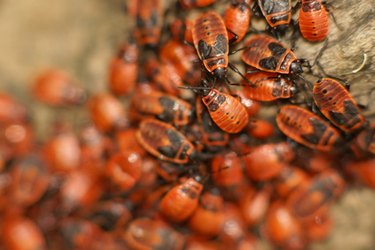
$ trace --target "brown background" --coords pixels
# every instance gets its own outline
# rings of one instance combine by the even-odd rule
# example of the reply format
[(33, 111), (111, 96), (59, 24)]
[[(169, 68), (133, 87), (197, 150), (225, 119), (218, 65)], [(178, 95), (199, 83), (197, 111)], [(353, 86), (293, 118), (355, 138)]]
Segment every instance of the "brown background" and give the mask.
[[(117, 46), (126, 35), (126, 27), (129, 22), (124, 16), (124, 1), (116, 0), (0, 0), (0, 91), (5, 91), (12, 94), (23, 103), (28, 105), (32, 113), (40, 138), (47, 136), (49, 123), (57, 119), (71, 119), (74, 126), (83, 123), (87, 115), (79, 109), (52, 109), (36, 103), (29, 95), (29, 88), (36, 73), (42, 69), (54, 66), (66, 70), (73, 75), (77, 82), (92, 92), (105, 89), (108, 63)], [(329, 46), (321, 61), (328, 73), (344, 77), (351, 82), (351, 90), (360, 103), (368, 103), (367, 96), (363, 95), (370, 87), (375, 87), (374, 74), (375, 68), (372, 63), (375, 53), (373, 48), (375, 35), (374, 0), (342, 0), (333, 2), (334, 13), (341, 30), (331, 23), (332, 32), (329, 39)], [(370, 189), (354, 188), (343, 196), (331, 210), (335, 221), (335, 230), (327, 241), (315, 245), (312, 249), (339, 249), (344, 250), (375, 249), (375, 195)], [(299, 40), (297, 54), (301, 57), (313, 60), (322, 44), (312, 45)], [(369, 56), (365, 69), (356, 74), (344, 75), (361, 65), (363, 52)], [(374, 108), (370, 100), (370, 108), (364, 111), (373, 114)], [(262, 243), (259, 249), (268, 249), (267, 243)], [(75, 119), (78, 115), (81, 119)]]

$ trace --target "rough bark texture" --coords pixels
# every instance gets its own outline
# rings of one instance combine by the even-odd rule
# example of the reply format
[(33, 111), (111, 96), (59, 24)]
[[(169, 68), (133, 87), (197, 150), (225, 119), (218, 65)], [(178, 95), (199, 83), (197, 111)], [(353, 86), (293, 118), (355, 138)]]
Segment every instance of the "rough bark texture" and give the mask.
[[(8, 91), (32, 109), (34, 119), (41, 137), (47, 136), (46, 129), (49, 123), (57, 118), (70, 119), (77, 125), (82, 124), (86, 118), (81, 110), (59, 110), (54, 112), (49, 108), (35, 103), (29, 95), (28, 89), (35, 74), (45, 67), (55, 66), (66, 70), (74, 76), (79, 83), (92, 91), (106, 88), (108, 62), (124, 35), (129, 22), (124, 16), (124, 0), (118, 0), (78, 0), (40, 0), (36, 1), (22, 0), (0, 0), (0, 91)], [(341, 30), (331, 21), (328, 47), (320, 61), (327, 73), (347, 79), (351, 84), (351, 91), (359, 102), (365, 104), (369, 101), (369, 107), (365, 113), (375, 113), (375, 106), (365, 93), (375, 86), (373, 76), (375, 72), (374, 56), (375, 20), (375, 0), (342, 0), (340, 1), (330, 1), (332, 11)], [(335, 223), (335, 230), (327, 241), (315, 245), (312, 249), (321, 249), (362, 250), (375, 248), (375, 215), (373, 211), (375, 204), (375, 195), (371, 190), (359, 189), (348, 191), (332, 210)], [(297, 55), (313, 61), (323, 43), (311, 44), (299, 38), (298, 43)], [(349, 74), (361, 64), (364, 52), (368, 57), (366, 65), (359, 73)], [(269, 249), (266, 243), (261, 243), (261, 249)], [(80, 114), (83, 119), (72, 119)]]

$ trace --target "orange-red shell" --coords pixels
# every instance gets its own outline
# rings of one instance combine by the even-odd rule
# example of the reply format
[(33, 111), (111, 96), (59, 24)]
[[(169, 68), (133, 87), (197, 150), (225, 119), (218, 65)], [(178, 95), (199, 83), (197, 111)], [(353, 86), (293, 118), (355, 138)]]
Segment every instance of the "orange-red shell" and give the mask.
[(302, 35), (306, 40), (314, 42), (323, 40), (327, 37), (329, 30), (329, 20), (328, 13), (324, 5), (321, 0), (302, 0), (301, 7), (299, 13), (299, 18), (298, 20), (299, 24), (299, 28)]

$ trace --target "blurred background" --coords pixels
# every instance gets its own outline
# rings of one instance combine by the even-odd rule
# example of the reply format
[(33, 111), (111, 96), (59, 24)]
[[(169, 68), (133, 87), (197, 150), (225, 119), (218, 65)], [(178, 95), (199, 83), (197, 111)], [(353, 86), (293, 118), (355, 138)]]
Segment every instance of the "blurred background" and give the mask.
[[(108, 67), (110, 59), (123, 39), (127, 36), (129, 21), (125, 16), (125, 0), (39, 0), (35, 1), (23, 0), (0, 0), (0, 91), (9, 93), (22, 103), (29, 107), (41, 142), (47, 135), (49, 124), (57, 118), (71, 120), (74, 127), (83, 124), (87, 116), (81, 109), (53, 109), (35, 102), (28, 91), (36, 74), (43, 69), (53, 67), (64, 69), (74, 77), (79, 85), (83, 86), (92, 93), (106, 89)], [(342, 31), (333, 26), (327, 51), (322, 58), (322, 64), (326, 66), (329, 73), (345, 76), (352, 84), (351, 90), (360, 102), (367, 103), (369, 98), (363, 95), (369, 87), (375, 87), (373, 79), (374, 69), (371, 63), (374, 55), (372, 48), (375, 35), (374, 12), (375, 0), (350, 1), (345, 0), (333, 2), (333, 12)], [(364, 188), (352, 188), (334, 206), (332, 212), (335, 228), (330, 238), (326, 241), (313, 246), (313, 249), (369, 250), (375, 248), (375, 192)], [(322, 44), (311, 46), (315, 49), (306, 49), (312, 45), (299, 41), (297, 54), (310, 59), (316, 55), (317, 48)], [(364, 52), (368, 57), (365, 68), (357, 74), (346, 74), (361, 64)], [(371, 107), (365, 112), (371, 114), (375, 108)], [(265, 242), (260, 249), (269, 249)], [(72, 119), (79, 115), (80, 119)]]

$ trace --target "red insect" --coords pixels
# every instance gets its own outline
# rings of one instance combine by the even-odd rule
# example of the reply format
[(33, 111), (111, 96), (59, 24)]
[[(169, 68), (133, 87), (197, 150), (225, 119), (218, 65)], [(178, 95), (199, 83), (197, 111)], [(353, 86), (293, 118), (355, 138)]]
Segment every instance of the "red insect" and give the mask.
[(203, 14), (194, 20), (192, 31), (193, 42), (199, 57), (203, 64), (206, 70), (217, 78), (222, 79), (226, 77), (228, 62), (229, 45), (228, 34), (224, 21), (219, 14), (213, 11), (210, 11)]
[(200, 201), (200, 203), (198, 207), (189, 219), (188, 224), (189, 228), (194, 232), (200, 235), (207, 237), (213, 237), (218, 235), (222, 227), (223, 219), (223, 211), (224, 201), (217, 189), (212, 189), (202, 194)]
[(198, 8), (205, 7), (210, 5), (216, 2), (216, 0), (179, 0), (180, 5), (185, 9)]
[(244, 51), (241, 57), (244, 63), (254, 68), (264, 71), (268, 72), (272, 72), (282, 74), (299, 74), (303, 72), (302, 63), (307, 62), (306, 60), (302, 59), (298, 59), (294, 52), (290, 50), (287, 46), (282, 43), (274, 38), (270, 36), (262, 34), (255, 34), (250, 36), (248, 40), (245, 43), (245, 47), (247, 47)]
[(136, 152), (132, 152), (131, 150), (123, 150), (111, 156), (111, 158), (107, 161), (106, 168), (106, 172), (111, 181), (122, 191), (124, 192), (128, 191), (135, 186), (137, 182), (140, 178), (142, 173), (141, 172), (141, 167), (142, 163), (141, 155)]
[(287, 199), (287, 205), (293, 215), (299, 218), (306, 218), (313, 215), (318, 210), (327, 206), (344, 191), (345, 182), (340, 175), (336, 172), (332, 170), (328, 170), (311, 179), (310, 181), (306, 182), (299, 186), (291, 193)]
[(259, 181), (262, 180), (268, 180), (276, 176), (281, 172), (294, 157), (294, 153), (291, 147), (285, 141), (280, 143), (272, 144), (266, 144), (255, 147), (248, 155), (242, 156), (247, 172), (247, 174), (251, 179)]
[(184, 20), (180, 19), (176, 19), (171, 23), (170, 27), (170, 31), (173, 39), (180, 42), (184, 42), (185, 41), (192, 44), (193, 43), (192, 36), (192, 21), (188, 20), (189, 19)]
[[(229, 40), (235, 40), (234, 43), (240, 42), (244, 37), (248, 31), (250, 26), (251, 12), (250, 7), (248, 1), (243, 0), (239, 1), (232, 1), (227, 7), (224, 13), (224, 17), (223, 17), (226, 28), (230, 31), (229, 36)], [(235, 35), (237, 36), (236, 39)]]
[(81, 154), (79, 142), (78, 137), (70, 131), (64, 130), (62, 131), (58, 131), (58, 133), (49, 139), (44, 146), (44, 156), (51, 170), (59, 172), (67, 172), (80, 167), (81, 159)]
[(302, 0), (302, 5), (300, 9), (299, 16), (299, 28), (302, 35), (305, 39), (312, 42), (321, 41), (327, 37), (329, 29), (329, 20), (328, 13), (324, 5), (322, 0)]
[(18, 122), (22, 122), (26, 121), (27, 115), (26, 108), (15, 100), (13, 97), (5, 93), (0, 93), (0, 121), (1, 123)]
[(146, 153), (146, 152), (136, 139), (137, 129), (133, 128), (129, 128), (127, 129), (118, 131), (115, 136), (115, 140), (118, 146), (119, 151), (126, 150), (130, 150), (134, 152), (136, 152), (142, 155), (143, 157)]
[(366, 153), (373, 154), (375, 154), (375, 123), (371, 123), (371, 125), (367, 127), (356, 136), (354, 146), (359, 148), (362, 151)]
[(283, 198), (287, 197), (293, 190), (304, 183), (308, 181), (308, 176), (306, 172), (297, 167), (285, 167), (276, 178), (274, 182), (275, 190), (278, 195)]
[(161, 92), (155, 91), (145, 94), (135, 94), (132, 98), (130, 104), (129, 110), (130, 114), (136, 120), (140, 120), (143, 118), (151, 117), (153, 116), (161, 120), (166, 122), (171, 123), (176, 126), (184, 126), (188, 124), (191, 120), (193, 114), (192, 107), (189, 103), (179, 98)]
[(239, 202), (239, 206), (244, 219), (248, 227), (252, 227), (254, 226), (264, 219), (269, 206), (270, 205), (272, 190), (269, 185), (261, 189), (257, 190), (252, 188), (248, 188), (248, 189), (244, 191)]
[(159, 121), (155, 119), (145, 119), (140, 123), (138, 131), (136, 135), (138, 141), (146, 151), (159, 159), (179, 164), (185, 164), (189, 162), (191, 156), (194, 151), (194, 147), (190, 141), (181, 133), (175, 129), (172, 125)]
[(312, 149), (315, 149), (323, 151), (329, 151), (341, 144), (343, 140), (337, 130), (328, 123), (321, 118), (307, 110), (303, 108), (297, 106), (291, 105), (286, 105), (281, 107), (277, 115), (276, 120), (277, 124), (279, 128), (285, 135), (301, 144), (302, 144)]
[(170, 40), (166, 43), (165, 43), (161, 49), (160, 54), (161, 61), (169, 67), (172, 67), (180, 78), (186, 83), (191, 86), (193, 86), (197, 84), (201, 78), (200, 65), (194, 62), (198, 59), (195, 49), (182, 43), (174, 40)]
[(291, 21), (292, 11), (292, 7), (291, 0), (258, 0), (253, 9), (259, 8), (266, 20), (270, 28), (271, 28), (278, 33), (283, 32), (289, 25)]
[[(249, 86), (242, 89), (248, 97), (254, 100), (261, 101), (273, 101), (282, 98), (291, 98), (297, 91), (297, 90), (293, 82), (282, 76), (275, 73), (270, 72), (266, 72), (258, 71), (260, 72), (249, 73), (245, 75), (248, 80), (253, 83), (253, 86)], [(246, 87), (247, 82), (243, 80), (242, 83)]]
[(33, 95), (41, 102), (51, 105), (58, 106), (71, 105), (75, 105), (82, 104), (86, 99), (86, 94), (83, 88), (77, 86), (73, 84), (71, 77), (64, 72), (54, 69), (50, 69), (52, 70), (47, 70), (41, 73), (40, 74), (35, 81), (33, 88)]
[(112, 93), (116, 95), (125, 95), (130, 93), (134, 90), (137, 79), (138, 73), (138, 59), (139, 53), (138, 46), (134, 43), (126, 43), (121, 46), (116, 57), (112, 59), (109, 69), (109, 87)]
[(317, 106), (324, 116), (332, 122), (336, 126), (342, 130), (348, 133), (357, 131), (363, 127), (366, 121), (365, 117), (361, 114), (359, 109), (355, 101), (352, 97), (348, 91), (341, 83), (336, 80), (329, 78), (323, 78), (314, 84), (313, 93), (313, 97), (315, 102)]
[(363, 183), (372, 189), (375, 189), (375, 159), (371, 158), (371, 159), (352, 162), (350, 162), (346, 165), (346, 169), (347, 167), (349, 173), (353, 175), (356, 179)]
[(195, 108), (201, 136), (198, 140), (208, 149), (214, 151), (225, 146), (229, 143), (229, 134), (221, 130), (215, 123), (212, 119), (207, 109), (203, 108), (202, 102), (201, 98), (197, 98)]
[(264, 227), (265, 233), (268, 239), (276, 245), (284, 249), (305, 249), (306, 240), (305, 240), (302, 227), (300, 222), (294, 217), (290, 211), (283, 203), (279, 201), (275, 201), (271, 206), (267, 214), (265, 223)]
[(125, 231), (122, 235), (122, 237), (126, 244), (129, 249), (162, 249), (181, 250), (183, 249), (184, 241), (183, 236), (163, 221), (158, 219), (153, 219), (142, 217), (131, 221)]
[(126, 128), (129, 124), (124, 107), (120, 101), (112, 95), (104, 93), (100, 93), (95, 95), (90, 98), (89, 103), (89, 109), (92, 120), (98, 129), (104, 132), (108, 132), (114, 129), (116, 130)]
[(248, 123), (248, 114), (245, 108), (238, 99), (230, 95), (213, 88), (208, 90), (206, 89), (202, 90), (203, 94), (202, 101), (207, 108), (212, 119), (216, 124), (219, 128), (228, 133), (237, 133), (241, 131)]
[(188, 219), (194, 212), (197, 209), (200, 195), (203, 189), (202, 181), (200, 177), (196, 176), (196, 177), (187, 179), (180, 184), (175, 186), (170, 190), (165, 195), (160, 202), (159, 206), (159, 210), (164, 217), (173, 222), (182, 222)]
[(163, 1), (157, 0), (137, 0), (134, 6), (132, 11), (136, 15), (134, 16), (136, 25), (135, 29), (133, 30), (133, 34), (139, 44), (143, 46), (149, 46), (153, 47), (158, 45), (160, 39), (162, 26), (163, 22), (163, 7), (162, 5)]
[(271, 123), (266, 120), (260, 119), (250, 119), (248, 127), (248, 133), (253, 137), (257, 139), (266, 139), (270, 137), (271, 137), (274, 132), (274, 127)]
[(20, 215), (15, 215), (6, 215), (2, 220), (2, 236), (4, 244), (7, 250), (8, 249), (20, 250), (33, 249), (43, 250), (47, 249), (46, 241), (42, 232), (36, 223), (29, 219)]
[(11, 181), (7, 197), (8, 196), (10, 199), (12, 205), (20, 207), (29, 206), (34, 204), (41, 199), (47, 190), (48, 186), (50, 183), (50, 177), (44, 162), (42, 160), (37, 154), (29, 154), (17, 160), (12, 166), (10, 173)]
[(329, 213), (329, 208), (325, 209), (322, 209), (315, 213), (313, 217), (303, 220), (302, 225), (305, 230), (305, 233), (307, 238), (310, 242), (317, 241), (321, 241), (327, 238), (330, 234), (333, 228), (333, 222)]

